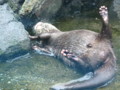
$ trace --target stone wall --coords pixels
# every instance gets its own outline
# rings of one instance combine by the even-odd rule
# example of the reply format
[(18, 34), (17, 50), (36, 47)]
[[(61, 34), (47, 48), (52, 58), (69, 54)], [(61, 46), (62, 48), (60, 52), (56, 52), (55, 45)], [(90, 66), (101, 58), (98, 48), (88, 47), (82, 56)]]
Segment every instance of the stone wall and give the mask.
[(15, 57), (25, 54), (29, 49), (29, 41), (28, 34), (25, 29), (23, 24), (16, 19), (13, 14), (13, 12), (9, 6), (8, 4), (3, 4), (5, 5), (0, 5), (0, 61), (6, 60)]

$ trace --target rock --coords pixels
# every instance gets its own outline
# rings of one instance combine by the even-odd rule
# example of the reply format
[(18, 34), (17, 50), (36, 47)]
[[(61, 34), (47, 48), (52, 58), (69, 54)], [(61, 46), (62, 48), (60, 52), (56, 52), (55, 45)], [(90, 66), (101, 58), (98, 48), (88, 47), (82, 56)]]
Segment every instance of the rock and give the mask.
[(81, 8), (83, 4), (81, 0), (63, 0), (63, 2), (62, 6), (60, 10), (57, 14), (57, 17), (71, 17), (76, 16), (81, 14)]
[(8, 3), (14, 12), (18, 13), (21, 7), (24, 2), (24, 0), (8, 0)]
[(107, 1), (109, 0), (63, 0), (63, 1), (62, 5), (60, 9), (57, 13), (56, 18), (61, 18), (59, 19), (63, 18), (67, 18), (70, 17), (71, 18), (84, 16), (89, 15), (95, 17), (96, 13), (97, 11), (98, 13), (98, 8), (103, 5), (108, 6), (108, 4), (109, 4), (113, 1), (111, 0)]
[(56, 15), (57, 12), (60, 8), (62, 4), (62, 0), (9, 0), (8, 3), (16, 14), (17, 17), (21, 19), (22, 22), (27, 30), (29, 29), (30, 30), (33, 25), (37, 22), (43, 20), (51, 20), (52, 17)]
[(71, 17), (73, 18), (74, 17), (81, 17), (82, 15), (84, 16), (90, 14), (88, 15), (95, 16), (96, 12), (101, 5), (106, 5), (103, 3), (108, 3), (112, 1), (112, 0), (111, 1), (101, 0), (8, 0), (8, 2), (11, 7), (16, 14), (16, 16), (18, 16), (24, 25), (27, 30), (31, 30), (32, 26), (37, 22), (42, 21), (47, 21), (51, 22), (52, 20)]
[(25, 30), (23, 24), (16, 19), (13, 14), (13, 12), (9, 6), (7, 5), (9, 4), (3, 4), (5, 5), (0, 5), (0, 34), (1, 32), (0, 39), (0, 61), (1, 61), (14, 58), (15, 57), (19, 56), (23, 54), (27, 53), (27, 52), (29, 48), (29, 42), (30, 42), (28, 37), (28, 33)]
[(62, 0), (25, 0), (25, 1), (22, 6), (19, 12), (19, 14), (23, 15), (27, 15), (33, 13), (31, 14), (35, 14), (37, 18), (41, 18), (46, 19), (47, 18), (48, 19), (52, 17), (54, 15), (55, 15), (56, 12), (60, 9), (62, 2)]

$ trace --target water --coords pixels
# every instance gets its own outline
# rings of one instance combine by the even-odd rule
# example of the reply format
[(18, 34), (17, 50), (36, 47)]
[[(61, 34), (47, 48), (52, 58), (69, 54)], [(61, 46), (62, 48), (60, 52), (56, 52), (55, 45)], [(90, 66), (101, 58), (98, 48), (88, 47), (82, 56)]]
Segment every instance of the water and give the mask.
[[(80, 78), (82, 76), (81, 73), (79, 73), (69, 68), (63, 64), (58, 60), (53, 57), (46, 56), (44, 55), (40, 55), (34, 52), (32, 52), (22, 57), (17, 58), (11, 61), (0, 63), (0, 90), (49, 90), (49, 88), (53, 85), (57, 83), (64, 82), (74, 79)], [(75, 19), (58, 20), (53, 24), (63, 31), (77, 29), (82, 29), (84, 28), (92, 30), (99, 32), (101, 27), (101, 23), (99, 19), (95, 18), (73, 18)], [(119, 37), (120, 31), (120, 22), (114, 20), (110, 22), (113, 30), (113, 36), (114, 50), (118, 60), (117, 61), (118, 68), (117, 69), (117, 73), (116, 77), (111, 84), (105, 87), (98, 89), (99, 90), (119, 90), (120, 88), (120, 48), (120, 35)]]

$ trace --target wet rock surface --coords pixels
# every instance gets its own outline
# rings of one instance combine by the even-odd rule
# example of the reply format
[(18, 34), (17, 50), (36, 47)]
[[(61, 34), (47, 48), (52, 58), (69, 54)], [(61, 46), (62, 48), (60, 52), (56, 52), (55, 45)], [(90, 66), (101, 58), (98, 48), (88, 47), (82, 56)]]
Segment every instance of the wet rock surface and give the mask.
[(8, 4), (3, 4), (5, 5), (0, 5), (0, 35), (1, 33), (0, 38), (0, 61), (5, 60), (19, 56), (23, 54), (27, 53), (27, 51), (29, 48), (29, 41), (28, 34), (25, 30), (23, 24), (16, 19), (13, 14), (13, 12), (9, 6)]
[(63, 18), (70, 17), (68, 18), (82, 17), (88, 15), (95, 17), (96, 16), (96, 12), (97, 12), (99, 7), (103, 5), (107, 6), (108, 7), (111, 3), (113, 0), (109, 1), (101, 0), (63, 0), (63, 1), (62, 5), (60, 9), (56, 15), (57, 19), (59, 16), (59, 18)]
[(26, 15), (31, 14), (31, 13), (36, 15), (37, 18), (50, 18), (58, 11), (61, 6), (62, 2), (62, 0), (25, 0), (25, 1), (22, 6), (19, 12), (20, 15)]
[(15, 13), (19, 13), (18, 12), (25, 0), (8, 0), (8, 3), (12, 9)]

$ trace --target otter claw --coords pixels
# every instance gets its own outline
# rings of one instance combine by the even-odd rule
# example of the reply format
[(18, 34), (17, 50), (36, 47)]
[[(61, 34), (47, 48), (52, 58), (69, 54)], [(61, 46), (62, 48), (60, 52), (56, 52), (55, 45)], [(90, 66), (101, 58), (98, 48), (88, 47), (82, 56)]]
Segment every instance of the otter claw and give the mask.
[(80, 60), (79, 59), (77, 56), (67, 50), (63, 49), (62, 51), (61, 49), (61, 54), (69, 59), (76, 61)]
[(102, 6), (99, 8), (100, 12), (99, 11), (100, 15), (104, 16), (109, 14), (108, 13), (107, 7), (103, 6)]

